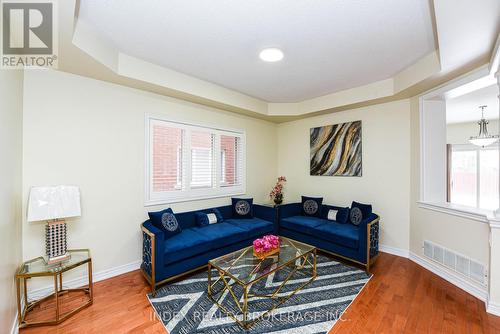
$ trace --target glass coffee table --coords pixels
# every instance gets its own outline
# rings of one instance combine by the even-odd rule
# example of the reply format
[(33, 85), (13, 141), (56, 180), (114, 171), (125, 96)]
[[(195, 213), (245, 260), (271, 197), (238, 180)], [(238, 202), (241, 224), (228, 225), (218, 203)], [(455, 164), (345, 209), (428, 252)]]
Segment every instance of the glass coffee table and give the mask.
[[(298, 292), (315, 279), (317, 274), (316, 267), (316, 247), (286, 238), (281, 237), (280, 253), (261, 259), (253, 255), (253, 247), (250, 246), (209, 261), (208, 268), (208, 296), (222, 311), (233, 319), (244, 329), (248, 329)], [(279, 277), (280, 282), (270, 282), (266, 278), (273, 274)], [(266, 308), (262, 310), (262, 299), (266, 299)], [(251, 308), (256, 305), (255, 311)], [(216, 274), (211, 273), (215, 270)]]

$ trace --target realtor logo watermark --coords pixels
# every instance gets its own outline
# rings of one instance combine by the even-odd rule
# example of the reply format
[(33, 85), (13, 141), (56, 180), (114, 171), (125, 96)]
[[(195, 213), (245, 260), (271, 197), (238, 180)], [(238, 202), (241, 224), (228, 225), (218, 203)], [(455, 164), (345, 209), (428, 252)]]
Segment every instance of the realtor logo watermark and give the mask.
[(33, 68), (57, 68), (58, 60), (57, 52), (58, 50), (58, 45), (56, 0), (3, 0), (1, 3), (2, 30), (1, 39), (1, 68), (6, 69)]

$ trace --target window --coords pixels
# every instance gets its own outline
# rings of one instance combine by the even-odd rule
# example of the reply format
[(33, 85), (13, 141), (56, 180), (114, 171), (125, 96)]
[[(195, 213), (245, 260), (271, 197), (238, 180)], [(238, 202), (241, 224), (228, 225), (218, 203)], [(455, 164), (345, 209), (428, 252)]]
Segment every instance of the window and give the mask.
[(476, 147), (469, 145), (451, 145), (450, 172), (450, 203), (492, 210), (497, 208), (499, 200), (498, 197), (499, 192), (498, 187), (498, 175), (499, 157), (498, 146), (492, 146), (484, 148)]
[(153, 205), (157, 204), (215, 197), (238, 195), (245, 193), (245, 172), (244, 133), (239, 131), (232, 131), (167, 121), (147, 116), (147, 136), (146, 187), (146, 205)]
[(241, 138), (237, 136), (221, 135), (220, 141), (221, 151), (222, 152), (221, 159), (222, 159), (221, 178), (224, 181), (220, 184), (223, 186), (233, 186), (238, 184), (242, 181), (238, 179), (240, 176), (238, 172), (239, 167), (242, 163), (241, 159), (242, 155), (238, 151), (241, 146), (240, 142)]

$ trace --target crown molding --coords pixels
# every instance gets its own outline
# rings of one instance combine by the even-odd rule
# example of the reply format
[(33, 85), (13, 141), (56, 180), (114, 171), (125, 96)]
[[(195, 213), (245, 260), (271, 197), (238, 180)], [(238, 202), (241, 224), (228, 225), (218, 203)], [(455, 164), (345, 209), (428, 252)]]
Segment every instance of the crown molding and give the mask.
[[(73, 51), (91, 59), (95, 66), (95, 62), (111, 71), (99, 76), (105, 80), (107, 75), (111, 79), (107, 81), (117, 81), (117, 75), (123, 83), (131, 80), (135, 83), (140, 82), (142, 86), (152, 86), (147, 90), (162, 89), (167, 95), (211, 106), (218, 105), (234, 111), (244, 111), (264, 117), (274, 118), (291, 117), (299, 117), (344, 106), (391, 97), (437, 74), (441, 69), (438, 51), (434, 51), (423, 57), (413, 64), (389, 78), (364, 85), (297, 102), (283, 103), (275, 103), (266, 101), (172, 70), (123, 53), (116, 48), (89, 24), (73, 14), (73, 22), (71, 27), (68, 18), (61, 20), (65, 25), (61, 30), (69, 29), (71, 33), (67, 38)], [(66, 71), (65, 63), (61, 62), (60, 69)], [(70, 6), (66, 3), (67, 9), (68, 13)], [(76, 64), (70, 64), (74, 69)], [(66, 70), (74, 73), (74, 70)]]
[(492, 53), (490, 61), (489, 70), (491, 75), (495, 75), (496, 77), (500, 77), (500, 33), (499, 33)]

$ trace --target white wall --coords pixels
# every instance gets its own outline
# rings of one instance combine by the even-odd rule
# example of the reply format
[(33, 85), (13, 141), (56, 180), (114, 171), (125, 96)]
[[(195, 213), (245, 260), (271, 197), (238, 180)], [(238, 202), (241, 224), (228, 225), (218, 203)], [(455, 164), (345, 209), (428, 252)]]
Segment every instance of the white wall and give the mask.
[(11, 329), (17, 312), (14, 278), (15, 272), (21, 261), (22, 252), (21, 245), (21, 212), (22, 158), (22, 89), (23, 75), (22, 71), (6, 70), (0, 70), (0, 191), (0, 315), (0, 333), (8, 333)]
[[(410, 251), (418, 256), (423, 257), (423, 241), (428, 240), (467, 256), (481, 262), (487, 266), (489, 261), (489, 228), (488, 224), (426, 209), (420, 208), (417, 203), (420, 199), (420, 130), (419, 107), (418, 97), (411, 98), (411, 184), (411, 232)], [(446, 272), (448, 270), (442, 265), (441, 269)], [(472, 280), (470, 284), (475, 284)]]
[[(465, 123), (459, 123), (447, 124), (446, 129), (447, 144), (469, 144), (468, 139), (472, 136), (477, 136), (479, 133), (479, 125), (475, 122), (469, 122)], [(499, 133), (498, 129), (499, 124), (498, 120), (489, 120), (488, 128), (488, 132), (492, 135), (496, 135)]]
[[(145, 142), (144, 125), (145, 113), (152, 113), (183, 121), (212, 124), (246, 131), (247, 149), (247, 194), (254, 197), (257, 203), (268, 202), (268, 194), (277, 176), (277, 145), (275, 124), (136, 90), (62, 72), (44, 71), (27, 71), (24, 83), (24, 156), (23, 202), (25, 211), (30, 187), (40, 185), (73, 184), (80, 186), (82, 198), (82, 217), (68, 221), (68, 243), (70, 248), (90, 248), (93, 256), (94, 273), (141, 260), (142, 239), (140, 225), (147, 217), (147, 212), (167, 207), (144, 207), (144, 172)], [(44, 224), (23, 222), (23, 246), (25, 259), (34, 257), (44, 253), (43, 232)], [(216, 199), (172, 204), (173, 211), (179, 212), (221, 205), (230, 204), (229, 198)]]
[[(285, 202), (299, 201), (301, 195), (312, 195), (324, 197), (324, 203), (349, 206), (353, 200), (373, 204), (373, 209), (381, 218), (381, 244), (408, 251), (409, 245), (409, 234), (410, 150), (410, 108), (408, 99), (394, 102), (314, 117), (278, 125), (278, 135), (279, 151), (278, 168), (279, 174), (287, 177), (288, 181), (285, 191)], [(362, 120), (362, 133), (363, 177), (309, 176), (309, 130), (313, 127), (347, 122)]]
[(421, 157), (425, 173), (423, 176), (424, 180), (424, 188), (422, 192), (423, 199), (430, 202), (446, 202), (446, 105), (444, 100), (425, 100), (421, 119), (424, 124), (425, 131), (425, 139), (422, 143), (425, 156)]

